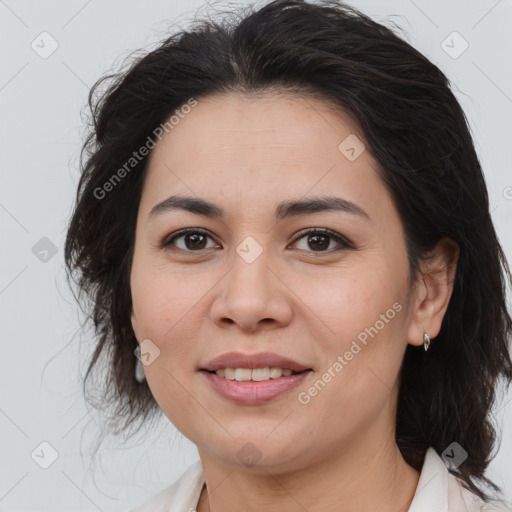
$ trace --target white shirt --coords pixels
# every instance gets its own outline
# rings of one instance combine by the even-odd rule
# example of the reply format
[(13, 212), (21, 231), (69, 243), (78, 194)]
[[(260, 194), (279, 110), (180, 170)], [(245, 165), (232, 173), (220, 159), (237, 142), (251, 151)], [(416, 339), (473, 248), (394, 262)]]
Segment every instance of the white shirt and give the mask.
[[(512, 512), (512, 503), (493, 501), (486, 504), (477, 496), (463, 486), (461, 481), (447, 471), (448, 469), (443, 460), (431, 446), (426, 452), (417, 488), (408, 512)], [(129, 512), (195, 512), (198, 501), (205, 482), (203, 470), (200, 459), (185, 471), (178, 480), (150, 499)]]

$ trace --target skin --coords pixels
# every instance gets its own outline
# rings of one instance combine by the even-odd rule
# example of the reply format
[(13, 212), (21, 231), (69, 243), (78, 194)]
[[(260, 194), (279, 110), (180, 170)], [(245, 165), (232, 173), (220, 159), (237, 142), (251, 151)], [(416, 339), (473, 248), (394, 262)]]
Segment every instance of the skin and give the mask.
[[(224, 95), (203, 98), (153, 149), (139, 208), (131, 279), (133, 328), (139, 342), (149, 338), (161, 353), (145, 370), (147, 382), (159, 406), (174, 425), (197, 446), (207, 482), (198, 505), (199, 512), (234, 510), (257, 511), (407, 511), (417, 488), (419, 473), (405, 462), (395, 442), (395, 418), (400, 366), (408, 343), (421, 348), (425, 329), (432, 339), (438, 334), (452, 291), (455, 266), (447, 262), (458, 249), (449, 239), (439, 242), (437, 254), (411, 289), (402, 222), (368, 149), (350, 162), (337, 147), (351, 133), (364, 140), (354, 121), (313, 97), (274, 93), (256, 96)], [(300, 386), (262, 405), (238, 405), (218, 395), (197, 370), (216, 355), (235, 350), (246, 352), (274, 351), (314, 369)], [(403, 307), (357, 354), (307, 405), (299, 402), (297, 395), (311, 387), (364, 330), (373, 325), (396, 301)], [(274, 209), (280, 201), (332, 194), (354, 202), (368, 213), (370, 220), (343, 211), (320, 212), (274, 221)], [(223, 221), (176, 209), (148, 219), (151, 208), (174, 193), (206, 198), (227, 211)], [(346, 248), (330, 237), (319, 240), (325, 249), (297, 233), (306, 228), (328, 228), (347, 238), (355, 248)], [(158, 242), (178, 230), (189, 227), (206, 229), (211, 235), (201, 243), (182, 237), (164, 249)], [(248, 235), (255, 239), (263, 251), (250, 265), (235, 250)], [(250, 441), (262, 456), (252, 467), (246, 466), (236, 453)]]

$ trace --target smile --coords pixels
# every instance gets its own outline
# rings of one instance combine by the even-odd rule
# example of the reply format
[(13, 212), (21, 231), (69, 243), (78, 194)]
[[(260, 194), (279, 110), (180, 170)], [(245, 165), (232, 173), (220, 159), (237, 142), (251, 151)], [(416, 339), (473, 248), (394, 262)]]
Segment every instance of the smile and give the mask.
[(300, 372), (294, 372), (290, 369), (284, 369), (276, 367), (265, 367), (263, 368), (256, 368), (252, 369), (244, 368), (231, 368), (219, 369), (214, 372), (217, 376), (230, 380), (243, 381), (255, 381), (257, 382), (270, 380), (279, 378), (283, 376), (287, 377)]
[[(288, 391), (300, 385), (312, 371), (308, 369), (300, 372), (294, 373), (290, 370), (277, 368), (243, 369), (240, 368), (234, 369), (228, 368), (210, 372), (204, 370), (200, 372), (207, 380), (209, 384), (219, 395), (228, 400), (240, 405), (258, 405), (272, 400), (283, 395)], [(222, 375), (223, 372), (228, 375), (239, 377), (231, 379)], [(271, 370), (274, 370), (275, 377), (270, 376)], [(263, 378), (268, 372), (269, 378)], [(277, 376), (278, 370), (281, 375)], [(254, 373), (255, 371), (256, 379), (254, 379)], [(216, 373), (220, 372), (221, 376)]]

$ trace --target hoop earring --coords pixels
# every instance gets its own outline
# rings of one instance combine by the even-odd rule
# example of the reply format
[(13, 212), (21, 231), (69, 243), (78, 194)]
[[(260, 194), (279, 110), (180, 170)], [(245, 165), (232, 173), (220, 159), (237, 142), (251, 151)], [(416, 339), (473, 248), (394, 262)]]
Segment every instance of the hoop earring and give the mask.
[(430, 339), (427, 333), (428, 332), (424, 332), (423, 338), (424, 344), (423, 342), (425, 352), (427, 351), (430, 345)]

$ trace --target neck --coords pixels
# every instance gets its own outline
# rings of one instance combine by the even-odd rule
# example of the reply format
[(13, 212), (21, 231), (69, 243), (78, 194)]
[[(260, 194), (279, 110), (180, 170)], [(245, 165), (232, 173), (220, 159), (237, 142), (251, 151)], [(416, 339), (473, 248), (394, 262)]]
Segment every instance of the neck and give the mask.
[(380, 437), (365, 435), (365, 440), (354, 440), (327, 458), (293, 471), (280, 472), (273, 467), (263, 469), (245, 468), (219, 463), (217, 459), (212, 459), (200, 450), (206, 483), (197, 508), (197, 512), (218, 512), (226, 510), (234, 510), (276, 512), (284, 510), (292, 512), (324, 512), (335, 510), (342, 512), (358, 512), (368, 510), (378, 510), (382, 512), (406, 512), (411, 504), (419, 479), (419, 472), (406, 463), (394, 441), (394, 432), (390, 432), (385, 443)]

